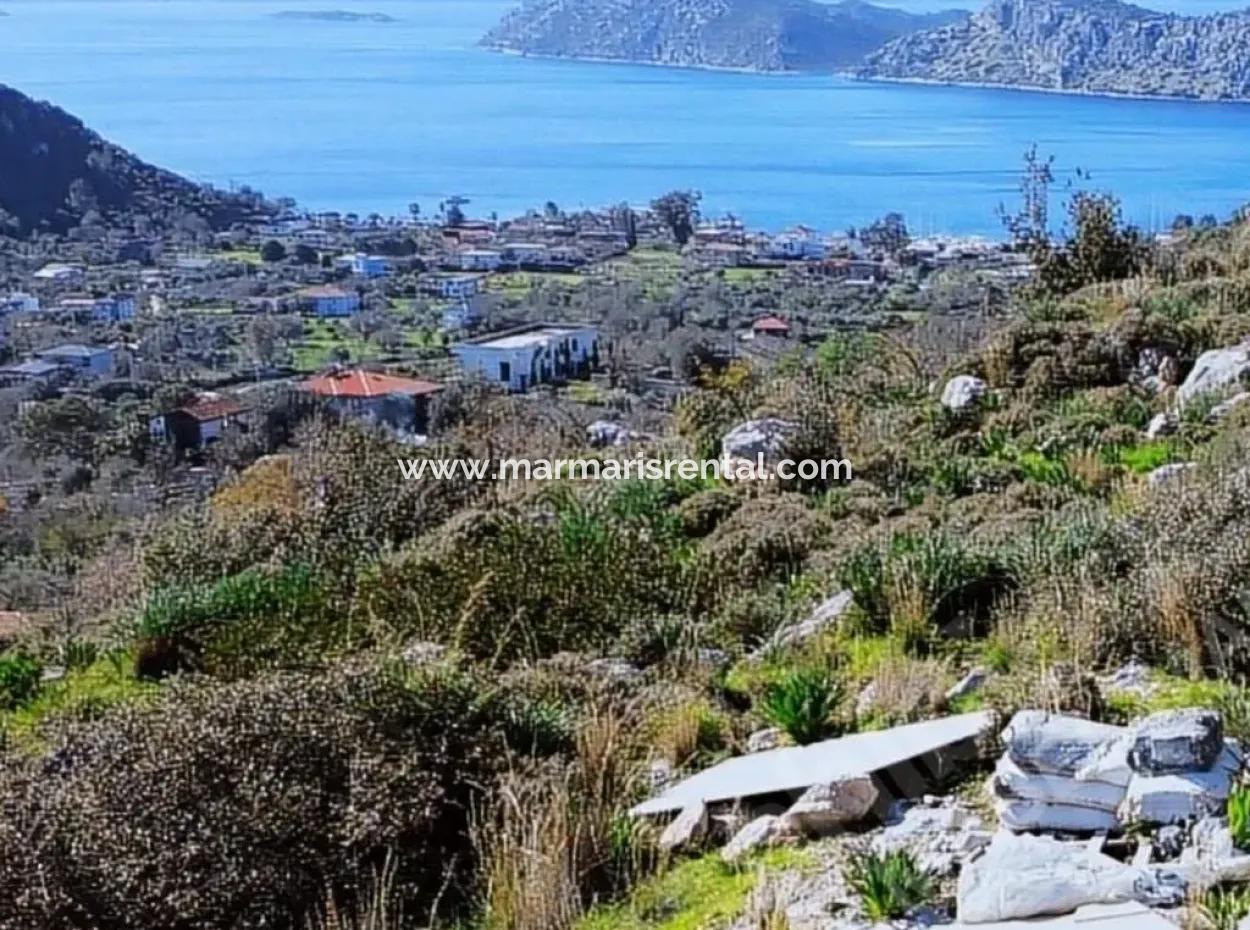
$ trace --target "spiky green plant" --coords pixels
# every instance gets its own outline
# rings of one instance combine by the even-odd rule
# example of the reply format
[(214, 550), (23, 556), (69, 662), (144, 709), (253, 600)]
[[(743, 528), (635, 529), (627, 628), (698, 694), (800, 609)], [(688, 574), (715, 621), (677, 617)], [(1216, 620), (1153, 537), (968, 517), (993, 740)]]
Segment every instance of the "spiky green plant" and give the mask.
[(844, 685), (827, 671), (820, 669), (799, 669), (789, 674), (768, 688), (762, 700), (760, 709), (769, 722), (785, 731), (796, 744), (805, 745), (832, 736), (836, 729), (834, 717), (845, 693)]
[(1243, 919), (1250, 915), (1250, 888), (1219, 887), (1207, 893), (1200, 907), (1201, 916), (1216, 930), (1237, 930)]
[(855, 856), (848, 865), (844, 876), (848, 885), (860, 898), (865, 915), (875, 923), (898, 919), (904, 916), (911, 910), (931, 900), (934, 893), (933, 880), (909, 852), (901, 849), (883, 854), (867, 851)]
[(1235, 846), (1240, 849), (1250, 848), (1250, 789), (1239, 787), (1232, 792), (1228, 800), (1227, 809), (1229, 827)]

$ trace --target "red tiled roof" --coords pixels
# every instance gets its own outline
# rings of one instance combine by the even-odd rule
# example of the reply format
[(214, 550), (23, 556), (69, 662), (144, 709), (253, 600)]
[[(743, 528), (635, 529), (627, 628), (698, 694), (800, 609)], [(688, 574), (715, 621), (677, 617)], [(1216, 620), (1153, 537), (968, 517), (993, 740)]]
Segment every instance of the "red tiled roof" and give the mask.
[(348, 371), (331, 372), (308, 380), (303, 385), (304, 389), (323, 397), (373, 398), (395, 394), (416, 395), (429, 395), (442, 390), (442, 385), (435, 382), (408, 378), (370, 371), (357, 369)]
[(757, 320), (753, 325), (753, 330), (757, 332), (790, 332), (790, 325), (780, 318), (773, 316), (769, 316)]
[(199, 397), (175, 411), (187, 415), (200, 422), (206, 422), (241, 415), (249, 409), (230, 397)]

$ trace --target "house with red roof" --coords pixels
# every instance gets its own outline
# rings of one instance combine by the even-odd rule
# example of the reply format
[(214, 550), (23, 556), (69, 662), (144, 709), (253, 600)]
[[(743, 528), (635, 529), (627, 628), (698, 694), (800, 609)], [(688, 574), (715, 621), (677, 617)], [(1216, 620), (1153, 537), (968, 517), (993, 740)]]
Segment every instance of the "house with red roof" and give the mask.
[(249, 408), (234, 398), (216, 393), (202, 393), (182, 406), (164, 415), (164, 434), (173, 439), (176, 448), (180, 450), (195, 450), (202, 449), (226, 436), (232, 430), (245, 432), (248, 426), (246, 419)]
[(756, 336), (769, 336), (779, 338), (786, 338), (790, 335), (791, 327), (787, 322), (775, 316), (765, 316), (755, 321), (752, 326), (752, 333)]
[(342, 415), (382, 423), (398, 430), (422, 433), (428, 429), (428, 402), (444, 388), (436, 382), (363, 369), (336, 369), (302, 382), (301, 389), (322, 400), (328, 408)]

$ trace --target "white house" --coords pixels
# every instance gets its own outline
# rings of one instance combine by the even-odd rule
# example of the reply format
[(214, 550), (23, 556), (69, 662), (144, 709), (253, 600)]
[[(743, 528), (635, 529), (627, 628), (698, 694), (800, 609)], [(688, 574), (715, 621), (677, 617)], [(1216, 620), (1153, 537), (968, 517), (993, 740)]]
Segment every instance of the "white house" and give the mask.
[(27, 293), (17, 292), (0, 299), (0, 314), (13, 313), (35, 313), (39, 311), (40, 305), (39, 299)]
[(503, 262), (503, 255), (499, 250), (471, 248), (459, 251), (455, 255), (455, 265), (463, 271), (480, 271), (489, 272), (497, 270)]
[(546, 244), (533, 242), (504, 243), (503, 249), (504, 261), (520, 266), (544, 264), (548, 259), (550, 248)]
[(301, 308), (320, 318), (345, 317), (355, 314), (361, 308), (361, 299), (358, 293), (331, 286), (319, 286), (303, 289), (298, 295)]
[(70, 265), (62, 263), (49, 263), (34, 273), (33, 277), (36, 281), (64, 286), (76, 286), (82, 283), (85, 277), (85, 270), (80, 266)]
[(475, 296), (481, 292), (481, 279), (473, 275), (457, 275), (453, 274), (441, 275), (436, 274), (424, 277), (421, 282), (422, 291), (440, 297), (450, 299), (467, 299)]
[(79, 320), (106, 324), (128, 321), (134, 319), (136, 308), (136, 298), (129, 294), (120, 294), (109, 297), (71, 297), (61, 300), (57, 305), (58, 310)]
[(339, 264), (347, 267), (352, 275), (367, 279), (375, 279), (385, 277), (389, 272), (389, 262), (385, 257), (376, 255), (369, 255), (362, 252), (343, 256), (338, 259)]
[(768, 255), (772, 258), (795, 261), (816, 261), (823, 260), (829, 256), (829, 246), (810, 229), (800, 227), (772, 237), (768, 244)]
[(596, 327), (571, 324), (536, 323), (464, 341), (454, 346), (452, 350), (466, 372), (479, 375), (512, 391), (524, 391), (534, 384), (546, 383), (587, 376), (598, 358), (599, 336)]

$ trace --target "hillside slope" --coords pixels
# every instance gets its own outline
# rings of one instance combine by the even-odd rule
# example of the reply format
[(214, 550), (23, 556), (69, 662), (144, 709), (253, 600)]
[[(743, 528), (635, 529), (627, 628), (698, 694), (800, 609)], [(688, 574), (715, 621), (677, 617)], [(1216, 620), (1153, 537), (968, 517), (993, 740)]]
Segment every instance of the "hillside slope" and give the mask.
[(255, 209), (258, 198), (214, 191), (147, 163), (88, 129), (81, 121), (51, 104), (36, 101), (12, 88), (0, 84), (0, 220), (0, 230), (21, 235), (42, 231), (63, 233), (86, 221), (107, 225), (142, 216), (159, 227), (197, 216), (215, 228)]
[(966, 21), (898, 38), (869, 56), (860, 73), (862, 77), (1005, 85), (1071, 91), (1171, 96), (1205, 99), (1250, 99), (1250, 12), (1197, 16), (1166, 15), (1112, 0), (997, 0)]
[(830, 6), (806, 0), (531, 0), (510, 14), (482, 40), (484, 45), (500, 50), (563, 57), (609, 59), (694, 67), (735, 68), (766, 71), (831, 70), (858, 64), (867, 53), (900, 34), (948, 23), (967, 15), (956, 11), (919, 16), (854, 0)]

